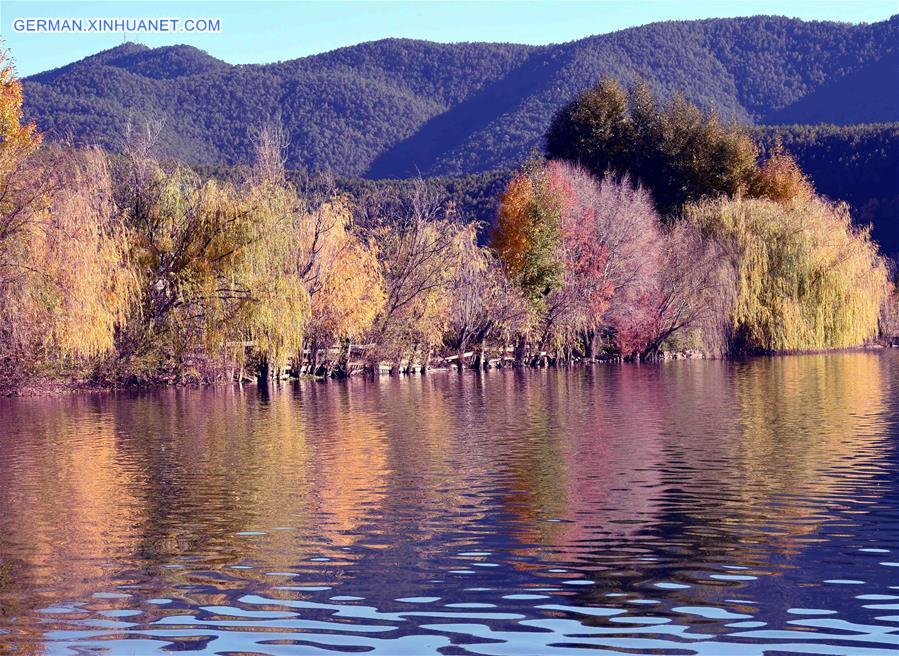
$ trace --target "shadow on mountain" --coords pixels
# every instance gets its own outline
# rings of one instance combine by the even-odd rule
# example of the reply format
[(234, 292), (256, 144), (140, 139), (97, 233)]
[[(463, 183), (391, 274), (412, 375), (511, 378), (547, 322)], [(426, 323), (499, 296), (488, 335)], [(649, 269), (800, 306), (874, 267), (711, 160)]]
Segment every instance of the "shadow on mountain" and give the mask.
[(899, 52), (891, 52), (879, 60), (837, 80), (824, 85), (791, 105), (768, 113), (763, 122), (770, 124), (830, 123), (845, 125), (856, 123), (882, 123), (894, 121), (899, 113)]
[(523, 64), (501, 79), (445, 112), (429, 120), (414, 134), (393, 146), (377, 157), (366, 172), (365, 177), (376, 179), (410, 177), (420, 173), (427, 174), (442, 155), (461, 144), (464, 140), (487, 126), (501, 115), (514, 111), (522, 101), (535, 94), (551, 82), (570, 58), (570, 52), (567, 48), (562, 56), (548, 49), (541, 49), (529, 57)]

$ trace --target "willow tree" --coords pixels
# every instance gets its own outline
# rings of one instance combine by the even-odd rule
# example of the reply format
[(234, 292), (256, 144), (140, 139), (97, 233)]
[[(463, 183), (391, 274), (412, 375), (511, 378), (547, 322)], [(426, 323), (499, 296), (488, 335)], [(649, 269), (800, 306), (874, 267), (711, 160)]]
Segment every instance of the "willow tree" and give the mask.
[(216, 319), (230, 334), (230, 340), (245, 340), (260, 365), (258, 374), (266, 379), (272, 370), (284, 368), (301, 349), (310, 312), (310, 295), (297, 278), (296, 255), (301, 246), (303, 236), (297, 225), (302, 215), (302, 206), (292, 188), (275, 180), (265, 179), (249, 189), (236, 211), (232, 208), (230, 218), (234, 220), (225, 239), (232, 250), (228, 256), (232, 263), (227, 275), (227, 285), (219, 287), (219, 308), (227, 312)]
[(112, 200), (110, 175), (105, 156), (95, 150), (38, 149), (41, 141), (32, 124), (22, 124), (22, 91), (11, 66), (0, 54), (0, 356), (5, 361), (3, 369), (17, 377), (39, 374), (55, 377), (65, 368), (72, 376), (87, 373), (91, 360), (112, 350), (116, 331), (123, 325), (136, 293), (136, 282), (127, 257), (127, 235)]
[(686, 218), (700, 230), (704, 238), (714, 241), (732, 261), (736, 272), (736, 291), (731, 317), (735, 339), (743, 349), (774, 351), (833, 348), (859, 345), (878, 334), (878, 320), (887, 289), (886, 269), (867, 231), (853, 227), (846, 207), (813, 198), (802, 202), (779, 203), (761, 199), (721, 199), (703, 202), (687, 209)]
[(137, 142), (127, 152), (118, 197), (133, 239), (133, 257), (141, 280), (141, 304), (130, 330), (121, 337), (119, 348), (125, 375), (137, 378), (189, 378), (214, 376), (217, 361), (231, 368), (250, 355), (265, 373), (283, 365), (301, 348), (304, 324), (308, 314), (308, 297), (295, 275), (297, 200), (287, 187), (274, 178), (255, 177), (239, 188), (229, 183), (203, 180), (182, 165), (164, 167), (154, 159), (146, 145)]
[(318, 355), (322, 346), (328, 354), (330, 346), (339, 345), (335, 358), (326, 357), (323, 365), (330, 374), (343, 375), (347, 374), (352, 343), (368, 331), (385, 303), (384, 283), (377, 256), (378, 250), (375, 244), (362, 238), (352, 224), (350, 208), (344, 199), (333, 197), (301, 214), (297, 227), (300, 233), (297, 258), (299, 277), (310, 298), (311, 311), (306, 332), (309, 346), (309, 373), (316, 373), (319, 368)]

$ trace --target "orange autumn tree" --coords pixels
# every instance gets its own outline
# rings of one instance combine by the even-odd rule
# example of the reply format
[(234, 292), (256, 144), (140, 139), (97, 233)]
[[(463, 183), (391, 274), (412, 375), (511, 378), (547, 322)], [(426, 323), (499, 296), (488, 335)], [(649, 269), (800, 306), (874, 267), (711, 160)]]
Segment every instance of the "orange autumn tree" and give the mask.
[(10, 384), (40, 374), (54, 376), (113, 350), (116, 329), (124, 323), (135, 294), (134, 278), (127, 261), (127, 233), (112, 201), (111, 179), (105, 156), (94, 150), (40, 149), (41, 139), (33, 123), (23, 123), (22, 87), (6, 54), (0, 52), (0, 366), (11, 375), (1, 383)]
[(6, 178), (17, 163), (35, 151), (41, 142), (41, 137), (37, 132), (34, 122), (24, 123), (22, 83), (16, 78), (14, 67), (6, 52), (0, 51), (0, 173)]
[(752, 196), (771, 200), (781, 204), (785, 204), (795, 201), (811, 201), (815, 194), (815, 190), (810, 180), (802, 171), (794, 158), (783, 150), (782, 145), (779, 141), (774, 147), (768, 158), (759, 166), (750, 189)]
[(33, 186), (33, 171), (27, 170), (26, 165), (30, 156), (38, 149), (42, 137), (37, 133), (34, 123), (23, 123), (23, 95), (21, 82), (16, 78), (14, 67), (5, 51), (0, 51), (0, 284), (7, 278), (12, 239), (24, 226), (28, 218), (27, 213), (38, 195), (28, 188)]
[(528, 212), (534, 193), (533, 186), (529, 177), (523, 174), (513, 178), (501, 196), (497, 221), (492, 234), (492, 246), (503, 263), (509, 279), (518, 279), (522, 274), (525, 264), (525, 253), (529, 246), (527, 230), (530, 219)]
[(554, 187), (554, 181), (543, 166), (530, 164), (524, 172), (512, 180), (501, 197), (496, 225), (491, 236), (491, 245), (502, 263), (509, 278), (520, 287), (535, 311), (540, 311), (546, 296), (560, 285), (562, 269), (557, 252), (560, 242), (560, 222), (562, 211), (562, 197)]

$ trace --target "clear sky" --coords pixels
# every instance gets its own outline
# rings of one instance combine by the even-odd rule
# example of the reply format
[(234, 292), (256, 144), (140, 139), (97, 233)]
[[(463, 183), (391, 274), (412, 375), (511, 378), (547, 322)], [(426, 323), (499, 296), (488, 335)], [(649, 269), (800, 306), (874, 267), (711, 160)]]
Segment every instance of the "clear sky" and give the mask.
[(154, 46), (188, 43), (230, 63), (264, 63), (295, 58), (365, 41), (389, 37), (419, 38), (442, 42), (491, 41), (537, 44), (557, 43), (661, 20), (776, 14), (806, 19), (851, 22), (876, 22), (899, 12), (897, 0), (712, 1), (640, 0), (529, 2), (510, 1), (408, 2), (362, 1), (278, 2), (226, 1), (151, 2), (142, 0), (105, 2), (59, 2), (0, 0), (0, 34), (16, 61), (20, 76), (63, 65), (123, 42), (123, 35), (90, 33), (48, 34), (14, 32), (14, 20), (24, 18), (221, 18), (220, 34), (173, 33), (129, 34), (126, 39)]

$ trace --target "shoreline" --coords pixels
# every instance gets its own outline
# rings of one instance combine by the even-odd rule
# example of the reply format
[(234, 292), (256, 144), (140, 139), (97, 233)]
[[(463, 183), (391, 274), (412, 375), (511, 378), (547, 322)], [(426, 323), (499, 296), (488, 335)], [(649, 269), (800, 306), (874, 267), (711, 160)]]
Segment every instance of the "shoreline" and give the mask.
[[(887, 351), (899, 348), (899, 341), (894, 340), (842, 348), (796, 350), (767, 353), (748, 353), (722, 356), (695, 351), (675, 351), (661, 352), (657, 358), (637, 361), (623, 360), (619, 358), (600, 358), (589, 360), (578, 359), (563, 364), (517, 365), (491, 366), (480, 370), (469, 366), (459, 369), (449, 360), (435, 366), (428, 366), (424, 372), (419, 365), (407, 370), (389, 373), (389, 365), (382, 365), (378, 374), (367, 373), (360, 369), (348, 375), (337, 377), (309, 375), (287, 376), (270, 380), (269, 385), (299, 382), (340, 382), (355, 379), (365, 379), (373, 381), (447, 373), (483, 373), (509, 369), (536, 370), (570, 368), (600, 365), (656, 365), (685, 360), (747, 361), (757, 359), (787, 357)], [(247, 378), (242, 381), (201, 381), (166, 383), (129, 384), (125, 385), (95, 384), (83, 381), (64, 382), (58, 381), (44, 381), (38, 384), (13, 388), (0, 387), (0, 399), (58, 397), (83, 394), (106, 394), (120, 392), (156, 391), (167, 389), (195, 389), (233, 385), (247, 385), (260, 386), (257, 378)]]

